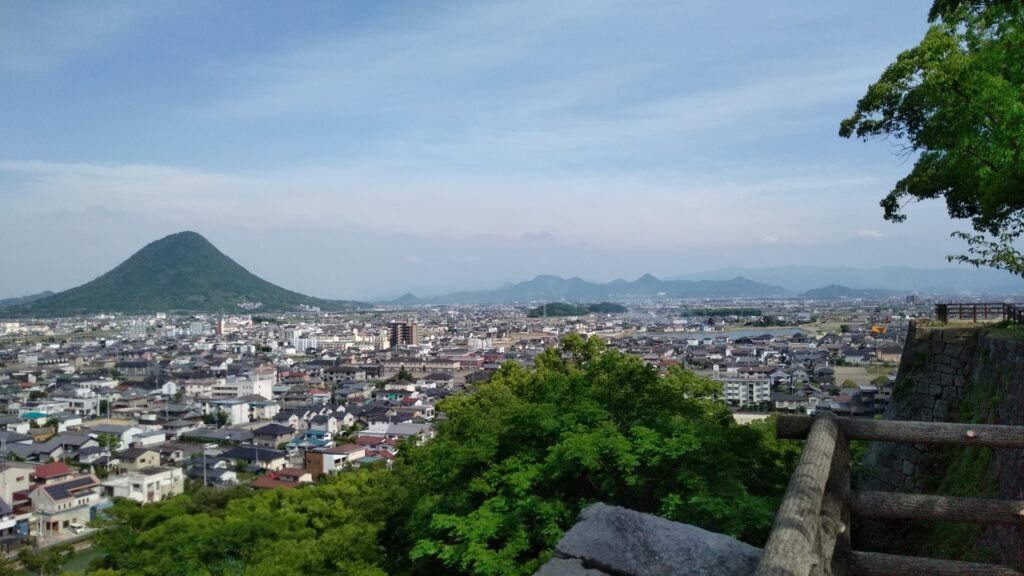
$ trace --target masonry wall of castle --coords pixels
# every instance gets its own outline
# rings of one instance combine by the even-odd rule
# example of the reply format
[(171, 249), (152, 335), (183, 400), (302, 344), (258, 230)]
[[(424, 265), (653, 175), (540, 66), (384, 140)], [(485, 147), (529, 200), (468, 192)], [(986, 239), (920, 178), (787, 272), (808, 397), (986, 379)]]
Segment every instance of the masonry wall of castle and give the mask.
[[(1024, 333), (977, 324), (936, 324), (917, 322), (911, 326), (886, 419), (903, 420), (1024, 425)], [(1024, 500), (1024, 450), (987, 450), (876, 443), (869, 448), (865, 462), (868, 473), (863, 489)], [(1023, 560), (1016, 528), (979, 529), (975, 539), (977, 546), (996, 556), (1001, 563), (1020, 566)]]

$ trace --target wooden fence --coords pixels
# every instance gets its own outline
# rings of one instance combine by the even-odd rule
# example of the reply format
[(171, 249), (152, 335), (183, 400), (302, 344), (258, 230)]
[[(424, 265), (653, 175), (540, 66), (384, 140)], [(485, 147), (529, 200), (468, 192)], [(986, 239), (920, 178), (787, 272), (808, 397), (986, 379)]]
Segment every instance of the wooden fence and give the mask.
[(1024, 323), (1024, 309), (1015, 304), (999, 303), (940, 303), (935, 306), (936, 317), (939, 321), (945, 323), (951, 319), (962, 320), (970, 320), (974, 322), (994, 320), (1009, 320), (1016, 323)]
[(874, 518), (907, 519), (1024, 526), (1024, 501), (1014, 501), (878, 492), (850, 491), (849, 440), (1024, 449), (1024, 427), (875, 420), (840, 418), (829, 412), (821, 412), (814, 416), (778, 416), (777, 437), (789, 439), (806, 439), (805, 447), (778, 510), (756, 576), (884, 576), (1022, 576), (1022, 572), (1002, 566), (854, 551), (850, 549), (850, 515)]

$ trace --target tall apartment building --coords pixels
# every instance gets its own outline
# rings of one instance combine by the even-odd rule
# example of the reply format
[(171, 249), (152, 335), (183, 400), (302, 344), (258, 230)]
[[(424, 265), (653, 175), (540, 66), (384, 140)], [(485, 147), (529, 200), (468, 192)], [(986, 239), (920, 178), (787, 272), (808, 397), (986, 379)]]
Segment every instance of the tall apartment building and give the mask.
[(389, 342), (391, 347), (407, 345), (414, 345), (419, 344), (419, 337), (416, 324), (409, 322), (392, 322), (389, 326)]
[(723, 396), (725, 401), (733, 405), (756, 405), (771, 401), (771, 388), (772, 384), (770, 378), (750, 377), (733, 377), (716, 375), (714, 379), (721, 382), (723, 386)]

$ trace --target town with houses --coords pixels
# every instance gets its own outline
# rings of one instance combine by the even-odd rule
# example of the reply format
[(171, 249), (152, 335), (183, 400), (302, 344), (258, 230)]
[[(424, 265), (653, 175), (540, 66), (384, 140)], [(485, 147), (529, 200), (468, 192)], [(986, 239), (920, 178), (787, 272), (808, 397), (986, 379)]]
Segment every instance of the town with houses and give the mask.
[(326, 476), (365, 466), (391, 467), (403, 444), (428, 442), (445, 414), (435, 406), (448, 395), (470, 393), (506, 361), (531, 366), (534, 357), (572, 332), (601, 338), (608, 346), (640, 357), (656, 371), (680, 365), (721, 383), (721, 401), (729, 405), (741, 423), (775, 412), (810, 413), (823, 410), (870, 418), (882, 412), (892, 387), (910, 319), (929, 315), (934, 304), (911, 296), (881, 300), (654, 301), (629, 303), (628, 313), (529, 318), (525, 308), (510, 305), (426, 306), (343, 313), (310, 313), (283, 315), (100, 315), (76, 318), (2, 321), (0, 330), (0, 543), (8, 550), (33, 537), (42, 542), (57, 541), (93, 530), (88, 524), (118, 497), (149, 504), (181, 493), (191, 486), (248, 486), (255, 490), (297, 487)]

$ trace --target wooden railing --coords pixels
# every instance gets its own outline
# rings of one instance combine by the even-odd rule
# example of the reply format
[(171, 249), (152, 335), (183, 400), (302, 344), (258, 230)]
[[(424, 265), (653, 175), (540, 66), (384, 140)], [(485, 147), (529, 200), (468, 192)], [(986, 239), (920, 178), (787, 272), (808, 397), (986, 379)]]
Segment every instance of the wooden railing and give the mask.
[(854, 551), (850, 549), (850, 514), (874, 518), (907, 519), (1024, 526), (1024, 501), (1015, 501), (877, 492), (850, 491), (849, 440), (1024, 449), (1024, 427), (874, 420), (837, 417), (830, 412), (820, 412), (815, 416), (778, 416), (777, 437), (789, 439), (806, 439), (804, 449), (777, 513), (756, 576), (878, 576), (887, 575), (910, 576), (1022, 576), (1022, 572), (1002, 566)]
[(974, 322), (992, 320), (1009, 320), (1016, 323), (1024, 322), (1024, 309), (1016, 304), (998, 303), (940, 303), (935, 306), (936, 317), (939, 321), (945, 323), (951, 319), (964, 320), (970, 320)]

